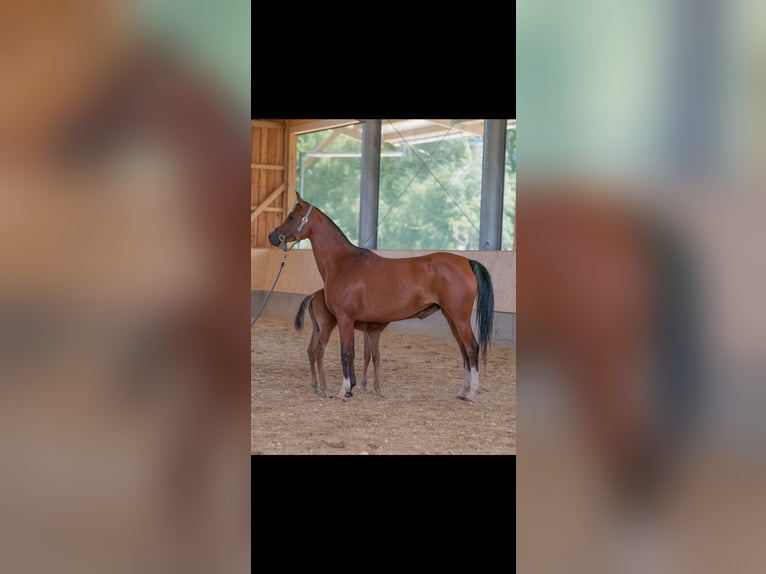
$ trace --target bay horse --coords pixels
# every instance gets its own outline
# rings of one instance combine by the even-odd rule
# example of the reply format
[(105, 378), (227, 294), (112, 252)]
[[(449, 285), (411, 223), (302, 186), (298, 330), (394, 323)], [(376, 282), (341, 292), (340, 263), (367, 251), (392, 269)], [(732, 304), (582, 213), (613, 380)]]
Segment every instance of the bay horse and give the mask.
[[(304, 298), (299, 306), (295, 319), (295, 329), (300, 331), (303, 326), (305, 312), (308, 307), (313, 326), (312, 336), (307, 350), (311, 372), (311, 381), (312, 387), (316, 393), (327, 397), (331, 396), (326, 386), (323, 364), (324, 350), (331, 334), (337, 323), (335, 318), (325, 305), (324, 289), (320, 289)], [(377, 396), (384, 397), (379, 382), (379, 364), (380, 360), (379, 345), (380, 335), (388, 324), (355, 322), (355, 329), (364, 332), (364, 364), (361, 382), (363, 390), (367, 393), (367, 374), (369, 365), (372, 360), (374, 375), (374, 391)]]
[[(486, 366), (486, 356), (491, 337), (494, 305), (494, 294), (490, 274), (481, 263), (451, 253), (439, 252), (417, 257), (395, 259), (382, 257), (367, 249), (354, 246), (332, 220), (319, 209), (305, 201), (297, 193), (297, 203), (285, 220), (269, 236), (270, 244), (286, 249), (286, 240), (310, 239), (316, 264), (324, 283), (326, 307), (335, 317), (339, 328), (343, 382), (337, 398), (344, 399), (351, 396), (356, 382), (353, 364), (354, 354), (354, 326), (356, 322), (371, 323), (388, 323), (417, 317), (422, 318), (441, 309), (463, 356), (464, 382), (456, 398), (475, 402), (479, 391), (478, 360), (480, 350)], [(477, 342), (471, 326), (471, 313), (475, 298), (477, 302), (477, 326), (479, 337)]]

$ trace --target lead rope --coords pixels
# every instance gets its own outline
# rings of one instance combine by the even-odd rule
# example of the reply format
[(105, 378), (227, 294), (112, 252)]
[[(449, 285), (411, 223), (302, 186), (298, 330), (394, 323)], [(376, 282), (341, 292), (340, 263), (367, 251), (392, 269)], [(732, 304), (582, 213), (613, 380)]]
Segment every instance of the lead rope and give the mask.
[[(263, 312), (275, 288), (286, 262), (288, 252), (294, 248), (300, 241), (295, 241), (290, 248), (287, 248), (284, 234), (279, 234), (280, 245), (284, 252), (280, 265), (280, 267), (273, 284), (262, 305), (255, 317), (251, 322), (251, 328), (252, 328)], [(310, 205), (307, 214), (303, 217), (300, 225), (298, 229), (295, 233), (296, 237), (300, 233), (307, 222), (313, 206)]]
[(288, 250), (285, 246), (283, 256), (281, 261), (280, 268), (277, 274), (273, 284), (262, 305), (260, 309), (255, 317), (251, 322), (251, 328), (252, 328), (263, 312), (275, 288), (285, 264), (286, 260), (287, 254), (297, 243), (297, 242), (292, 245)]

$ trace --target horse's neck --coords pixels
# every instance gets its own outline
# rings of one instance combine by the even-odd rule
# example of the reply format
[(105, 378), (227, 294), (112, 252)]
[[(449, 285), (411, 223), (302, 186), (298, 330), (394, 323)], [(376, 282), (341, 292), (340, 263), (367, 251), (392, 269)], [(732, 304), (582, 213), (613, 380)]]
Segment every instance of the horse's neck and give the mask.
[(311, 235), (312, 248), (316, 264), (322, 278), (325, 282), (328, 271), (332, 269), (333, 265), (346, 255), (353, 254), (356, 250), (328, 219), (325, 216), (317, 220), (317, 224)]

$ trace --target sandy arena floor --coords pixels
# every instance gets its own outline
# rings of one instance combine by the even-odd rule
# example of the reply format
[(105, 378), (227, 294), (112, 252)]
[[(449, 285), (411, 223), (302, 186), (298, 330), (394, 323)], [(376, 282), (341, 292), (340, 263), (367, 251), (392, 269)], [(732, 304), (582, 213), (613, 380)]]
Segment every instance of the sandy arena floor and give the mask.
[[(310, 336), (310, 324), (298, 333), (289, 322), (261, 318), (251, 331), (251, 453), (260, 454), (516, 454), (516, 350), (498, 346), (490, 347), (486, 371), (480, 368), (480, 390), (477, 403), (473, 404), (455, 399), (463, 380), (462, 359), (454, 340), (401, 334), (386, 330), (381, 336), (381, 385), (386, 399), (363, 391), (360, 384), (363, 361), (363, 334), (357, 331), (355, 343), (357, 385), (353, 397), (346, 401), (318, 397), (310, 386), (310, 371), (306, 349)], [(329, 390), (338, 392), (341, 382), (339, 339), (336, 328), (329, 342), (325, 357), (325, 370)], [(370, 365), (368, 387), (372, 390), (372, 369)]]

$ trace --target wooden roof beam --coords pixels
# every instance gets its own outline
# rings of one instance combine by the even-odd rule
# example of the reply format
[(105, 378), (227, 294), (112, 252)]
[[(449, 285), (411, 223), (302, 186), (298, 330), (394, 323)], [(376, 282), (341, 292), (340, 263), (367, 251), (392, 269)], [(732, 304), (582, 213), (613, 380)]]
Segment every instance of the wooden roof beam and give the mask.
[(452, 127), (453, 130), (458, 130), (470, 133), (474, 135), (483, 136), (484, 131), (483, 120), (478, 120), (482, 123), (479, 126), (474, 123), (456, 123), (452, 126), (452, 120), (436, 119), (429, 119), (428, 121), (439, 126), (448, 128)]
[[(335, 139), (341, 135), (339, 131), (335, 131), (326, 138), (319, 145), (313, 152), (321, 152), (325, 150)], [(308, 168), (315, 160), (316, 162), (317, 157), (309, 157), (304, 163), (304, 169)]]
[(252, 211), (251, 216), (251, 225), (259, 215), (266, 210), (267, 207), (280, 195), (285, 191), (286, 187), (284, 183), (282, 183), (258, 206)]

